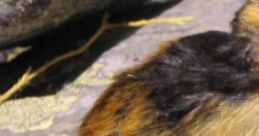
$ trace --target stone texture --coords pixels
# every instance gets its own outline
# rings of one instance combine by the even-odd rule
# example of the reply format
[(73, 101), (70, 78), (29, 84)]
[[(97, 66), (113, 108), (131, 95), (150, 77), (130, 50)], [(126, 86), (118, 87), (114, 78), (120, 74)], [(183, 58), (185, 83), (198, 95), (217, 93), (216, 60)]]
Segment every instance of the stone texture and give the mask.
[(0, 47), (4, 47), (16, 41), (19, 41), (41, 33), (45, 31), (60, 25), (72, 17), (79, 14), (91, 14), (107, 8), (113, 5), (119, 5), (118, 11), (126, 5), (130, 7), (138, 4), (146, 0), (138, 0), (140, 1), (135, 0), (123, 2), (116, 0), (1, 0), (0, 3)]
[[(180, 37), (210, 30), (231, 31), (230, 23), (234, 16), (234, 14), (241, 6), (245, 0), (212, 0), (204, 2), (204, 0), (185, 0), (165, 10), (156, 17), (175, 17), (194, 16), (197, 18), (183, 26), (171, 25), (163, 25), (146, 26), (136, 30), (123, 38), (118, 39), (126, 31), (113, 30), (106, 33), (94, 46), (98, 47), (107, 46), (107, 44), (112, 44), (111, 48), (107, 49), (98, 56), (95, 61), (86, 68), (81, 64), (90, 61), (86, 56), (98, 53), (89, 51), (85, 54), (74, 59), (69, 60), (61, 66), (56, 67), (51, 70), (55, 72), (48, 72), (45, 76), (53, 74), (60, 77), (59, 80), (67, 76), (59, 73), (61, 71), (69, 71), (76, 63), (78, 68), (83, 67), (82, 72), (72, 80), (66, 83), (60, 88), (58, 93), (53, 93), (47, 96), (32, 96), (8, 101), (0, 106), (0, 132), (1, 136), (76, 136), (78, 126), (85, 115), (91, 108), (95, 100), (108, 85), (113, 81), (111, 77), (115, 74), (139, 63), (146, 57), (158, 49), (160, 43)], [(48, 86), (44, 91), (48, 92), (53, 90), (51, 84), (48, 84), (33, 90), (38, 91), (43, 87)], [(3, 67), (16, 69), (17, 65), (13, 65), (6, 67), (6, 65), (0, 66), (0, 70)], [(54, 81), (58, 79), (52, 77)], [(37, 53), (35, 57), (40, 56)], [(114, 42), (117, 38), (118, 42)], [(48, 58), (48, 55), (43, 56)], [(18, 61), (19, 57), (15, 60)], [(77, 63), (73, 62), (78, 61)]]

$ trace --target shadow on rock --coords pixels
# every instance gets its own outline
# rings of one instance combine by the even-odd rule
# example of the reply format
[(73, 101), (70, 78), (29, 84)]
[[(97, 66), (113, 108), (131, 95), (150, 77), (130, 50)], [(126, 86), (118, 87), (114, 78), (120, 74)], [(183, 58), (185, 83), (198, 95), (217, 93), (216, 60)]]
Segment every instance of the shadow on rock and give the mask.
[[(0, 82), (1, 84), (0, 89), (2, 93), (16, 83), (17, 81), (29, 67), (34, 70), (41, 66), (55, 57), (69, 51), (79, 48), (95, 31), (99, 27), (102, 15), (104, 14), (104, 10), (92, 15), (76, 17), (72, 19), (67, 23), (54, 30), (52, 30), (29, 40), (18, 43), (15, 45), (32, 45), (32, 49), (18, 56), (17, 58), (10, 62), (0, 64)], [(22, 98), (30, 96), (42, 96), (54, 94), (60, 90), (64, 84), (71, 82), (93, 63), (104, 52), (120, 41), (133, 34), (138, 28), (128, 28), (126, 29), (119, 29), (108, 31), (102, 35), (94, 45), (88, 50), (85, 53), (62, 62), (52, 67), (44, 73), (35, 79), (23, 90), (15, 95), (12, 99)], [(117, 22), (147, 18), (154, 17), (164, 10), (177, 4), (180, 1), (172, 1), (174, 2), (159, 3), (155, 3), (137, 7), (133, 9), (126, 9), (122, 12), (111, 11), (111, 15), (110, 22)]]

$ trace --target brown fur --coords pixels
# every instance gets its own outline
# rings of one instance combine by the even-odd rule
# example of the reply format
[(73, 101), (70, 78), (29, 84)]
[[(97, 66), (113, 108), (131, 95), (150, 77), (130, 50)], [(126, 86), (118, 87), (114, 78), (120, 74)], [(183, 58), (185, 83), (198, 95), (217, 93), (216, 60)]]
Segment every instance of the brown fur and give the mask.
[(123, 73), (116, 77), (117, 81), (108, 88), (97, 101), (94, 107), (87, 115), (80, 129), (79, 136), (185, 136), (244, 136), (254, 136), (259, 135), (259, 102), (258, 91), (259, 87), (258, 64), (258, 58), (259, 4), (258, 0), (255, 0), (248, 3), (241, 10), (234, 21), (234, 29), (232, 34), (228, 34), (219, 32), (210, 32), (183, 38), (170, 43), (149, 59), (142, 64)]

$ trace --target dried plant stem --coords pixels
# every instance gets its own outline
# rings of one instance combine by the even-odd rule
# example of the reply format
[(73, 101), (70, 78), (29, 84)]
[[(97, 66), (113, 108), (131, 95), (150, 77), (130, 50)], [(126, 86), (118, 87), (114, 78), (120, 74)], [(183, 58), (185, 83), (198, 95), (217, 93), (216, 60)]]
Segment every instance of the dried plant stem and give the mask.
[(109, 28), (116, 28), (127, 27), (125, 28), (130, 27), (139, 27), (149, 25), (153, 25), (165, 23), (168, 24), (185, 25), (186, 23), (191, 21), (195, 19), (195, 17), (193, 16), (187, 16), (189, 17), (173, 18), (161, 18), (145, 19), (136, 21), (132, 21), (125, 23), (114, 24), (110, 24)]
[(34, 71), (29, 70), (28, 69), (17, 83), (16, 83), (2, 95), (0, 95), (0, 104), (1, 104), (8, 99), (14, 94), (20, 90), (21, 90), (26, 86), (36, 77), (43, 73), (52, 66), (62, 61), (67, 59), (81, 54), (85, 52), (107, 29), (109, 29), (121, 27), (137, 27), (154, 24), (166, 23), (182, 25), (194, 19), (194, 17), (176, 18), (170, 18), (150, 19), (146, 20), (134, 21), (126, 23), (118, 24), (110, 24), (107, 22), (108, 18), (108, 15), (104, 15), (101, 26), (99, 28), (92, 37), (90, 37), (88, 41), (81, 47), (79, 49), (68, 52), (59, 56), (48, 62), (39, 68)]
[(5, 91), (5, 93), (4, 94), (0, 96), (0, 104), (7, 100), (9, 98), (14, 94), (25, 87), (26, 86), (30, 83), (30, 81), (39, 75), (44, 72), (49, 68), (54, 65), (64, 60), (80, 54), (84, 52), (91, 46), (106, 29), (108, 29), (107, 24), (108, 15), (106, 15), (103, 19), (100, 27), (92, 37), (80, 48), (76, 50), (72, 51), (69, 52), (55, 58), (49, 62), (39, 68), (35, 71), (27, 70), (25, 73), (17, 83), (12, 86), (9, 90)]

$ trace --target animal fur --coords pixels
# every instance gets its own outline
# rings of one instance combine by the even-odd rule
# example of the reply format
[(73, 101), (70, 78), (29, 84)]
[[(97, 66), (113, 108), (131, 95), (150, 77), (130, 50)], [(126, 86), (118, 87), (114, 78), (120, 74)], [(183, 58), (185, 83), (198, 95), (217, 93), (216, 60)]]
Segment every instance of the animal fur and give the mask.
[(254, 136), (259, 135), (259, 93), (258, 58), (259, 6), (259, 0), (252, 0), (245, 5), (237, 14), (236, 18), (233, 22), (233, 33), (229, 33), (213, 31), (185, 37), (173, 42), (168, 42), (167, 46), (163, 48), (152, 57), (142, 64), (127, 71), (117, 76), (116, 80), (102, 95), (96, 102), (94, 107), (87, 115), (80, 129), (79, 136), (244, 136)]

